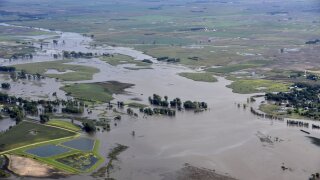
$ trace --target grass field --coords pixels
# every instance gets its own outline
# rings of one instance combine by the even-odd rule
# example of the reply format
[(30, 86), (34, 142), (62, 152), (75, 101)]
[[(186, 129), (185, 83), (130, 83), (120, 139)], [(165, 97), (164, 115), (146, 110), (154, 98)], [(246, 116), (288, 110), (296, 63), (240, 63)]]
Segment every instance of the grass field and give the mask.
[(74, 124), (73, 124), (70, 122), (65, 121), (61, 120), (60, 120), (55, 119), (51, 120), (47, 123), (48, 125), (60, 127), (74, 131), (80, 131), (81, 129), (80, 127)]
[(9, 59), (12, 55), (17, 54), (21, 54), (19, 55), (26, 54), (30, 54), (35, 52), (35, 48), (32, 47), (29, 43), (35, 41), (31, 38), (29, 38), (30, 36), (43, 35), (51, 34), (51, 33), (30, 29), (15, 27), (10, 27), (0, 26), (0, 57), (3, 58)]
[(141, 67), (147, 66), (151, 65), (150, 64), (142, 62), (143, 61), (134, 60), (132, 57), (124, 55), (118, 54), (113, 54), (112, 56), (106, 57), (102, 57), (100, 58), (101, 60), (106, 62), (111, 65), (114, 66), (125, 64), (133, 64), (137, 66), (143, 66)]
[[(84, 66), (78, 65), (64, 64), (72, 61), (54, 61), (52, 62), (47, 62), (31, 63), (27, 64), (15, 65), (15, 67), (19, 70), (25, 70), (27, 73), (34, 74), (38, 73), (45, 76), (53, 78), (57, 78), (66, 81), (72, 81), (87, 80), (91, 80), (93, 75), (94, 74), (99, 72), (99, 70), (95, 68), (91, 67)], [(50, 69), (53, 69), (58, 71), (67, 73), (62, 74), (46, 74), (46, 71)], [(67, 72), (66, 71), (70, 70), (74, 72)]]
[(125, 104), (132, 108), (144, 108), (149, 106), (147, 105), (135, 102), (129, 102), (131, 103), (127, 103)]
[[(312, 47), (306, 47), (304, 42), (317, 38), (320, 32), (317, 11), (313, 9), (318, 6), (317, 2), (304, 0), (294, 2), (287, 0), (282, 1), (280, 9), (278, 2), (271, 1), (266, 4), (259, 1), (245, 0), (234, 3), (223, 3), (219, 1), (207, 1), (201, 2), (188, 0), (184, 1), (179, 0), (165, 1), (148, 1), (138, 0), (113, 2), (100, 0), (91, 3), (85, 0), (73, 0), (66, 2), (61, 0), (53, 1), (46, 0), (42, 1), (36, 0), (28, 1), (7, 1), (0, 9), (4, 12), (0, 20), (14, 24), (60, 30), (70, 32), (88, 33), (94, 35), (95, 44), (104, 44), (136, 48), (156, 57), (167, 56), (174, 58), (180, 58), (182, 64), (193, 66), (207, 66), (218, 65), (225, 66), (258, 59), (279, 60), (284, 58), (288, 61), (292, 61), (291, 53), (279, 53), (280, 48), (301, 48), (312, 49)], [(281, 64), (283, 61), (276, 61), (282, 68), (297, 67), (295, 63)], [(308, 55), (308, 59), (315, 63), (319, 66), (317, 55)], [(283, 10), (285, 15), (276, 13)], [(233, 67), (228, 67), (225, 71), (230, 71)], [(300, 65), (305, 62), (296, 60)], [(197, 56), (198, 60), (193, 60), (193, 56)]]
[(212, 73), (190, 73), (184, 72), (186, 73), (179, 73), (180, 76), (196, 81), (209, 82), (217, 82), (217, 80), (213, 75)]
[(289, 88), (290, 84), (288, 83), (277, 81), (258, 79), (237, 79), (229, 85), (226, 87), (228, 87), (232, 89), (234, 93), (246, 94), (264, 92), (285, 92), (289, 90)]
[(246, 69), (259, 67), (267, 64), (271, 62), (265, 61), (260, 61), (256, 60), (258, 61), (252, 61), (244, 63), (238, 64), (229, 65), (221, 67), (213, 68), (209, 68), (205, 70), (209, 72), (210, 72), (226, 74), (242, 70)]
[(268, 114), (273, 115), (278, 115), (280, 114), (276, 112), (279, 111), (280, 109), (280, 107), (276, 105), (272, 104), (261, 104), (259, 108), (260, 110)]
[(62, 89), (63, 90), (72, 96), (78, 99), (86, 101), (103, 102), (108, 102), (112, 100), (113, 99), (112, 95), (115, 94), (120, 94), (125, 92), (124, 90), (129, 87), (134, 86), (132, 84), (122, 83), (114, 81), (108, 81), (110, 82), (94, 83), (74, 84), (64, 86)]
[(57, 128), (47, 126), (35, 123), (24, 121), (23, 121), (8, 131), (0, 135), (0, 151), (4, 151), (12, 149), (31, 144), (56, 139), (72, 136), (76, 136), (76, 133)]

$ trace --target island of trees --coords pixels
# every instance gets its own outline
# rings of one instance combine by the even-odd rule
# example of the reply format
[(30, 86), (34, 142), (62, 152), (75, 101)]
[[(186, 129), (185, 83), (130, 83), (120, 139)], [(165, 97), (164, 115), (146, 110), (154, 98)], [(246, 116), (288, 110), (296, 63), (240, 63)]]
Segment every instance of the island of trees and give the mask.
[(318, 120), (320, 119), (320, 101), (319, 97), (320, 91), (320, 85), (318, 84), (304, 83), (296, 83), (290, 88), (292, 89), (288, 92), (280, 92), (275, 94), (273, 93), (267, 93), (265, 97), (267, 101), (272, 101), (278, 104), (279, 105), (286, 107), (288, 115), (289, 114), (296, 113), (302, 116), (309, 117), (307, 118)]
[(155, 106), (159, 106), (160, 107), (150, 108), (151, 107), (145, 108), (140, 108), (140, 112), (142, 112), (148, 115), (160, 114), (162, 115), (175, 116), (176, 114), (176, 110), (177, 110), (181, 111), (184, 107), (185, 110), (194, 110), (194, 112), (200, 112), (206, 110), (208, 107), (207, 103), (203, 102), (192, 101), (188, 100), (184, 102), (182, 102), (180, 98), (174, 98), (173, 100), (169, 101), (168, 96), (164, 96), (163, 99), (160, 95), (154, 94), (153, 95), (153, 96), (148, 98), (151, 105)]

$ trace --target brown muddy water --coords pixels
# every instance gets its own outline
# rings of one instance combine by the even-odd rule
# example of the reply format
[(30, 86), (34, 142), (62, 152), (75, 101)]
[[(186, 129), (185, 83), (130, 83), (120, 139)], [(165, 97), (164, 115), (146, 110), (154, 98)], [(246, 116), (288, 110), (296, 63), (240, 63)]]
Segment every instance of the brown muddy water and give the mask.
[[(130, 94), (122, 95), (115, 95), (116, 100), (122, 100), (127, 101), (133, 98), (139, 98), (143, 103), (147, 103), (147, 97), (155, 93), (163, 96), (167, 95), (171, 99), (179, 97), (183, 100), (189, 100), (204, 101), (208, 103), (210, 109), (206, 112), (195, 114), (191, 112), (178, 112), (175, 118), (170, 118), (161, 116), (143, 117), (143, 114), (139, 114), (139, 118), (124, 116), (117, 126), (112, 128), (110, 132), (99, 132), (94, 135), (101, 141), (100, 152), (104, 157), (117, 142), (130, 147), (118, 157), (120, 161), (115, 164), (116, 168), (111, 172), (111, 177), (121, 180), (147, 180), (176, 179), (167, 176), (184, 168), (185, 162), (193, 166), (213, 169), (222, 174), (226, 174), (238, 179), (249, 180), (296, 180), (307, 179), (313, 173), (320, 172), (320, 148), (313, 144), (299, 128), (287, 127), (286, 122), (260, 118), (250, 113), (250, 108), (244, 109), (237, 107), (236, 103), (244, 103), (250, 95), (233, 94), (231, 90), (225, 87), (232, 82), (220, 77), (216, 83), (197, 82), (178, 76), (178, 72), (192, 71), (191, 69), (181, 66), (158, 63), (153, 64), (151, 69), (134, 71), (125, 69), (124, 65), (115, 67), (94, 58), (76, 60), (72, 63), (96, 67), (101, 71), (93, 76), (93, 80), (80, 82), (99, 82), (111, 80), (135, 84), (135, 86), (127, 90)], [(91, 40), (78, 34), (58, 32), (60, 36), (59, 42), (66, 38), (71, 45), (66, 46), (66, 50), (73, 50), (87, 52), (93, 51), (118, 53), (129, 55), (138, 59), (155, 59), (140, 52), (129, 48), (117, 47), (100, 47), (93, 49), (88, 44)], [(56, 47), (48, 45), (46, 52), (63, 51), (63, 46)], [(68, 179), (94, 179), (85, 174), (80, 176), (73, 176)], [(320, 138), (320, 131), (310, 129), (310, 136)], [(26, 89), (37, 89), (46, 92), (46, 86), (27, 87)], [(50, 53), (41, 52), (41, 56), (48, 56), (47, 60), (52, 60)], [(17, 63), (25, 63), (25, 61), (19, 61), (11, 62), (5, 61), (4, 64)], [(33, 95), (25, 90), (24, 94), (29, 97)], [(17, 91), (11, 94), (22, 95)], [(48, 87), (53, 86), (59, 86), (48, 83)], [(283, 171), (282, 166), (289, 168)], [(135, 130), (135, 136), (130, 135)], [(40, 59), (35, 58), (32, 62)]]

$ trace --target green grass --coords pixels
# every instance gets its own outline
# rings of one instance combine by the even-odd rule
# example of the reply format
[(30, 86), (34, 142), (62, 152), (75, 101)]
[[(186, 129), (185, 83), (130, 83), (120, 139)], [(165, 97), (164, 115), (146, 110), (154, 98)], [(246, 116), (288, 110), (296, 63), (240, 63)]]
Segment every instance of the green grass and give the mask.
[(23, 121), (8, 131), (0, 135), (0, 149), (1, 151), (5, 151), (23, 146), (28, 145), (35, 143), (40, 143), (40, 142), (63, 138), (76, 135), (76, 133), (60, 129), (39, 124), (25, 121)]
[(260, 61), (256, 60), (258, 61), (252, 61), (240, 64), (229, 65), (221, 67), (215, 68), (209, 68), (205, 70), (208, 72), (221, 73), (225, 74), (234, 72), (246, 69), (259, 67), (265, 65), (269, 63), (268, 61), (264, 61), (258, 60)]
[(80, 131), (81, 129), (80, 127), (70, 122), (65, 121), (61, 120), (53, 119), (55, 120), (51, 120), (46, 124), (53, 126), (61, 127), (67, 129), (74, 131)]
[(125, 64), (135, 64), (137, 66), (149, 66), (150, 64), (142, 62), (143, 61), (134, 60), (132, 57), (124, 55), (118, 54), (114, 54), (111, 56), (107, 57), (105, 56), (100, 58), (101, 60), (106, 62), (111, 65), (114, 66)]
[[(27, 73), (34, 74), (38, 73), (45, 76), (53, 78), (57, 78), (66, 81), (72, 81), (87, 80), (91, 80), (94, 74), (99, 72), (99, 69), (98, 69), (91, 67), (84, 66), (78, 65), (64, 64), (72, 61), (67, 61), (65, 60), (63, 61), (42, 62), (37, 63), (33, 63), (17, 65), (13, 66), (15, 67), (19, 70), (25, 70)], [(64, 72), (68, 70), (75, 71), (73, 72), (69, 72), (62, 74), (46, 74), (46, 71), (50, 69), (54, 69), (60, 72)]]
[(137, 67), (124, 67), (125, 69), (132, 70), (139, 70), (150, 69), (154, 69), (150, 67), (143, 67), (139, 66)]
[(234, 93), (246, 94), (264, 92), (285, 92), (289, 90), (290, 83), (284, 83), (286, 82), (268, 80), (258, 79), (237, 79), (229, 85), (227, 87), (231, 88), (232, 89)]
[(129, 102), (131, 103), (127, 103), (125, 104), (132, 108), (145, 108), (149, 106), (147, 105), (135, 102)]
[(304, 109), (300, 109), (299, 108), (299, 113), (292, 111), (293, 112), (289, 114), (285, 111), (286, 112), (281, 112), (281, 107), (275, 104), (271, 104), (267, 103), (269, 104), (261, 104), (258, 109), (267, 114), (276, 116), (281, 117), (287, 118), (300, 119), (308, 119), (310, 118), (298, 114), (304, 111)]
[(62, 87), (62, 91), (63, 90), (72, 96), (80, 100), (98, 102), (108, 102), (112, 100), (113, 100), (112, 94), (120, 94), (125, 92), (124, 90), (132, 86), (132, 84), (122, 83), (114, 81), (109, 81), (111, 82), (91, 83), (77, 84), (73, 84)]
[(212, 73), (191, 73), (186, 72), (182, 73), (179, 73), (180, 76), (196, 81), (209, 82), (217, 82), (217, 80), (213, 75)]
[(260, 111), (267, 113), (265, 114), (274, 115), (280, 115), (278, 114), (280, 113), (276, 112), (280, 110), (280, 107), (276, 105), (272, 104), (261, 104), (259, 108), (259, 110), (262, 110)]

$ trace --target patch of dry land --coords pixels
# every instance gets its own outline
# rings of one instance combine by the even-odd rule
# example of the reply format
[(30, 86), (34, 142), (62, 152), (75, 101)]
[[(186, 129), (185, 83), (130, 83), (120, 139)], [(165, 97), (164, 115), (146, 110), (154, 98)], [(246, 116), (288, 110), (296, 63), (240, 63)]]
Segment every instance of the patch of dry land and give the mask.
[(64, 172), (58, 170), (50, 166), (39, 162), (29, 158), (13, 155), (7, 155), (7, 156), (9, 160), (8, 169), (14, 173), (20, 176), (33, 177), (45, 178), (52, 177), (58, 178), (59, 177), (64, 177), (68, 175)]
[(215, 170), (211, 170), (209, 169), (196, 167), (189, 164), (185, 164), (185, 166), (181, 169), (173, 173), (165, 174), (164, 176), (164, 180), (237, 180), (227, 175), (218, 174)]

